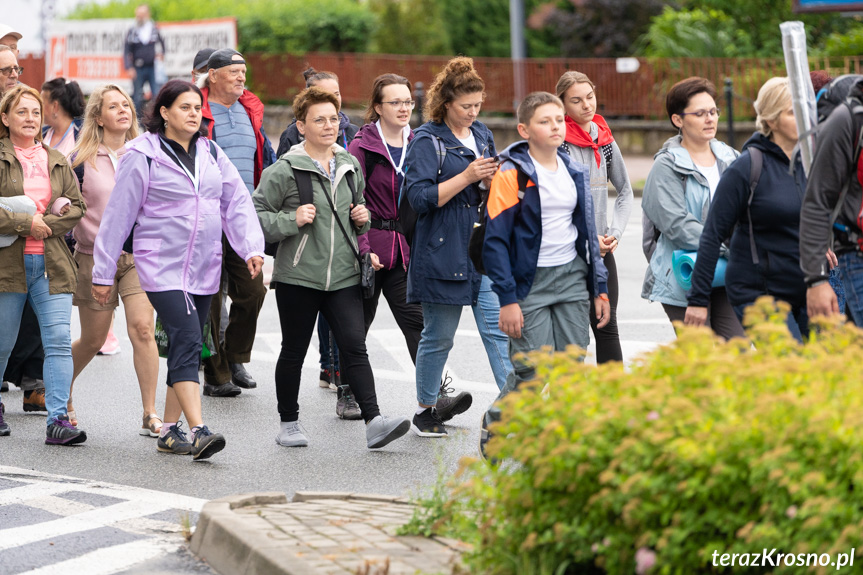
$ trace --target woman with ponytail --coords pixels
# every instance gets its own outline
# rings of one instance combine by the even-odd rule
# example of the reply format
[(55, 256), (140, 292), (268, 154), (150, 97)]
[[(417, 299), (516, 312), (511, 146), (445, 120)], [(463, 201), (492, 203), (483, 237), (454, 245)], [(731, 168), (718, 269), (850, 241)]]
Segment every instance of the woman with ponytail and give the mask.
[(76, 81), (67, 81), (63, 76), (43, 83), (41, 91), (45, 109), (43, 135), (44, 142), (64, 155), (68, 155), (74, 147), (83, 122), (82, 116), (84, 112), (85, 104), (84, 94)]
[[(591, 327), (595, 338), (597, 363), (623, 360), (616, 315), (616, 311), (619, 295), (619, 285), (614, 253), (628, 221), (632, 209), (633, 195), (628, 174), (620, 151), (604, 118), (596, 113), (597, 103), (594, 85), (585, 74), (575, 71), (568, 71), (557, 81), (556, 94), (564, 102), (566, 127), (565, 150), (577, 162), (590, 167), (590, 183), (601, 255), (608, 271), (608, 294), (611, 311), (610, 319), (604, 327), (598, 329), (596, 316), (592, 300), (590, 315)], [(614, 185), (617, 195), (609, 226), (607, 211), (609, 181)]]
[(469, 408), (473, 398), (466, 391), (451, 396), (452, 389), (441, 378), (464, 305), (471, 306), (498, 388), (502, 388), (512, 367), (508, 352), (508, 337), (498, 328), (500, 305), (489, 278), (476, 270), (468, 255), (469, 236), (484, 206), (491, 180), (497, 170), (497, 154), (491, 130), (477, 119), (485, 97), (484, 84), (469, 57), (458, 57), (449, 61), (429, 88), (424, 112), (428, 121), (416, 130), (415, 137), (408, 147), (404, 170), (407, 199), (418, 215), (412, 244), (411, 263), (408, 269), (407, 301), (422, 303), (424, 325), (417, 353), (416, 376), (418, 408), (412, 422), (415, 433), (424, 437), (446, 437), (444, 422)]

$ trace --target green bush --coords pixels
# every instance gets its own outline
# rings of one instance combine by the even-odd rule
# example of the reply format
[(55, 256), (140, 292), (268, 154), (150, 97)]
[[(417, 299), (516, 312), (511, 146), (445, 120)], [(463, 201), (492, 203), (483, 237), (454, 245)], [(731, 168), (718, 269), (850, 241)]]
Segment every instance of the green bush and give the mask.
[(750, 37), (744, 30), (738, 29), (736, 22), (720, 10), (706, 10), (698, 9), (677, 11), (670, 7), (666, 7), (661, 14), (653, 18), (649, 28), (638, 44), (638, 51), (645, 56), (666, 58), (685, 57), (713, 58), (738, 57), (751, 55), (753, 51)]
[(451, 495), (431, 527), (472, 544), (475, 550), (467, 558), (474, 570), (485, 573), (649, 573), (676, 574), (746, 572), (799, 573), (804, 569), (782, 565), (773, 569), (712, 567), (713, 553), (759, 553), (776, 548), (778, 554), (863, 552), (863, 516), (860, 494), (863, 489), (863, 396), (860, 392), (860, 359), (863, 355), (863, 332), (849, 324), (820, 322), (821, 332), (804, 347), (791, 338), (783, 321), (788, 307), (765, 298), (750, 309), (746, 320), (755, 350), (743, 339), (723, 343), (705, 328), (682, 328), (679, 339), (640, 359), (626, 372), (617, 364), (594, 367), (577, 362), (580, 350), (562, 354), (534, 353), (538, 380), (504, 399), (502, 422), (495, 425), (487, 454), (502, 464), (467, 459), (450, 485)]
[[(205, 2), (178, 2), (174, 0), (149, 0), (153, 18), (158, 21), (179, 21), (233, 16), (237, 18), (240, 50), (273, 53), (317, 51), (348, 52), (365, 52), (376, 23), (375, 16), (364, 3), (358, 3), (352, 0), (319, 0), (313, 3), (302, 0), (282, 0), (275, 2), (264, 0), (209, 0)], [(114, 0), (106, 4), (91, 3), (79, 7), (68, 16), (73, 19), (106, 18), (133, 18), (135, 7), (141, 3), (137, 0)]]

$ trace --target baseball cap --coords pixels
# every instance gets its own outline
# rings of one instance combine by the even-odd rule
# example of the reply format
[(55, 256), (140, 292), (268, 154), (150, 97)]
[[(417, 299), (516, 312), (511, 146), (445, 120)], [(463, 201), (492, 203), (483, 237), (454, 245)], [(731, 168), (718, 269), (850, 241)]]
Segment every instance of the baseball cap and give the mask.
[(206, 69), (208, 62), (209, 57), (215, 52), (215, 49), (209, 48), (204, 48), (197, 52), (194, 59), (193, 64), (193, 69), (195, 70)]
[(8, 35), (12, 35), (14, 37), (18, 40), (22, 39), (22, 34), (18, 32), (11, 27), (7, 25), (0, 23), (0, 38), (4, 37)]
[(233, 60), (233, 56), (238, 55), (242, 58), (242, 54), (235, 50), (229, 48), (225, 48), (214, 51), (210, 56), (208, 60), (208, 69), (216, 69), (235, 64), (245, 64), (245, 60)]

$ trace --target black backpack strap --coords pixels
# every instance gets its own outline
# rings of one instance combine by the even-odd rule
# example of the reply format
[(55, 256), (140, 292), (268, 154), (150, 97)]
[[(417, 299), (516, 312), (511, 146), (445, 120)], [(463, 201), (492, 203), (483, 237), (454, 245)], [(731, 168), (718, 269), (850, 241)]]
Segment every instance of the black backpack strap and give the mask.
[(445, 160), (446, 154), (446, 149), (444, 143), (440, 137), (435, 136), (435, 141), (437, 154), (439, 159), (439, 163), (438, 176), (440, 175)]
[(294, 170), (294, 177), (298, 188), (300, 205), (313, 204), (313, 194), (311, 178), (311, 173), (306, 170)]
[(753, 264), (758, 264), (759, 262), (754, 236), (754, 229), (751, 214), (751, 206), (755, 192), (761, 176), (763, 165), (763, 153), (758, 149), (754, 147), (748, 148), (750, 159), (749, 194), (747, 205), (747, 216), (749, 224), (750, 246)]
[(358, 202), (358, 195), (356, 187), (356, 183), (355, 179), (356, 177), (354, 171), (349, 174), (345, 175), (351, 193), (352, 200), (352, 204), (355, 208)]
[(518, 191), (518, 197), (521, 201), (524, 197), (526, 189), (530, 180), (528, 175), (523, 171), (516, 166), (517, 175)]

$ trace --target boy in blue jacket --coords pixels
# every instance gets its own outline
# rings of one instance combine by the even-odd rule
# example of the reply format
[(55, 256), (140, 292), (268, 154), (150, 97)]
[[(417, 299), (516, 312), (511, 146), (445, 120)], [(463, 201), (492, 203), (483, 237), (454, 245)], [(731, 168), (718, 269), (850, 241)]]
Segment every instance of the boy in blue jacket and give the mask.
[[(517, 354), (537, 350), (546, 345), (560, 352), (572, 343), (586, 349), (589, 343), (590, 297), (594, 301), (599, 328), (609, 321), (610, 309), (607, 292), (607, 271), (601, 258), (591, 196), (587, 182), (587, 167), (579, 165), (559, 149), (565, 138), (564, 106), (557, 97), (547, 92), (535, 92), (528, 95), (518, 107), (518, 132), (526, 141), (515, 142), (500, 154), (502, 165), (492, 181), (487, 204), (486, 234), (483, 249), (483, 263), (500, 301), (500, 329), (509, 336), (509, 350), (514, 369), (498, 399), (535, 376), (533, 366), (515, 359)], [(499, 410), (493, 408), (485, 415), (484, 424), (499, 418)], [(482, 449), (488, 435), (483, 424)]]

